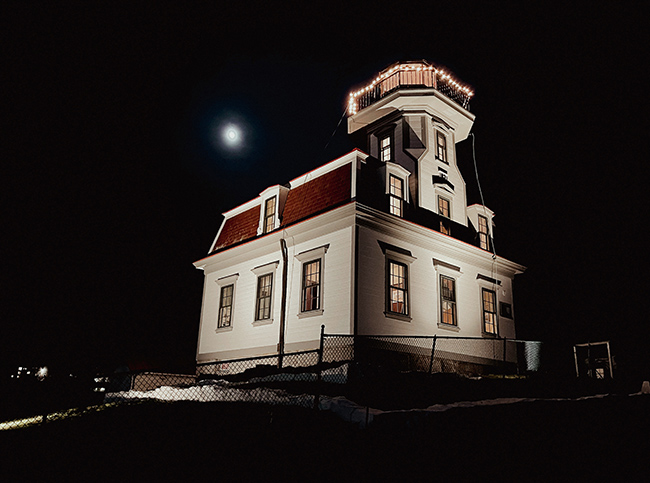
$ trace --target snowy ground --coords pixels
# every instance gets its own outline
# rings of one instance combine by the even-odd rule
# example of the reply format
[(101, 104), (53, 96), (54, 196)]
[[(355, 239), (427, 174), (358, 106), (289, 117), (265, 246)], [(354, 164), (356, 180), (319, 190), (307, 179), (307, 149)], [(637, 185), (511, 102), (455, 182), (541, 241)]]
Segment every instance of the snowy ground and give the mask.
[[(291, 394), (281, 389), (258, 387), (248, 389), (239, 387), (235, 384), (224, 380), (207, 380), (188, 387), (176, 387), (164, 386), (148, 391), (126, 391), (106, 394), (105, 403), (124, 401), (152, 399), (162, 401), (234, 402), (265, 403), (263, 404), (297, 406), (311, 408), (314, 404), (314, 396), (307, 394)], [(391, 420), (401, 420), (408, 425), (408, 420), (426, 417), (426, 413), (439, 413), (453, 409), (528, 403), (538, 401), (576, 401), (605, 398), (607, 393), (576, 398), (531, 398), (517, 397), (489, 399), (476, 401), (462, 401), (445, 404), (436, 404), (423, 409), (385, 411), (360, 405), (343, 397), (319, 396), (319, 410), (329, 411), (345, 421), (364, 427), (371, 425), (375, 421), (390, 417)], [(327, 382), (344, 383), (347, 378), (347, 365), (323, 372), (323, 380)], [(287, 382), (287, 374), (283, 374), (251, 379), (249, 383), (275, 382), (279, 380)], [(315, 379), (315, 375), (311, 373), (299, 373), (290, 375), (292, 381), (311, 381)], [(641, 391), (630, 396), (647, 394), (645, 386)]]

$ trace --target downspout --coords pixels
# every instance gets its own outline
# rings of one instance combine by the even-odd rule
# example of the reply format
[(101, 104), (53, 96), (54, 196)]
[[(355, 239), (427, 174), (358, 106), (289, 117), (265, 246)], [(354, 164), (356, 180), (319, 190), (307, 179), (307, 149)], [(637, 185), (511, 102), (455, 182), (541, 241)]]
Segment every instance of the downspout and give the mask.
[(287, 271), (288, 259), (286, 242), (284, 238), (280, 238), (280, 242), (283, 262), (282, 279), (282, 291), (281, 298), (279, 340), (277, 349), (278, 351), (278, 367), (282, 369), (283, 363), (285, 336), (286, 301), (287, 295)]

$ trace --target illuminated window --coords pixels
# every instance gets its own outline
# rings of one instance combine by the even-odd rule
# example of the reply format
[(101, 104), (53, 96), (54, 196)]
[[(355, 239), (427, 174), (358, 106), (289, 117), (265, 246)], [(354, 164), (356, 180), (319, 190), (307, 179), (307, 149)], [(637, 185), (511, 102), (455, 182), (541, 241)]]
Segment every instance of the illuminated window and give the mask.
[[(442, 196), (438, 196), (438, 213), (446, 218), (450, 218), (450, 201)], [(449, 222), (445, 220), (440, 220), (440, 232), (447, 235), (450, 235), (450, 229)]]
[(449, 325), (457, 325), (456, 316), (456, 304), (455, 283), (455, 279), (441, 275), (440, 278), (440, 290), (441, 312), (441, 323)]
[(479, 215), (478, 217), (479, 231), (478, 229), (479, 240), (479, 244), (480, 248), (485, 250), (489, 250), (489, 239), (488, 220), (486, 217)]
[(265, 274), (265, 275), (258, 277), (257, 291), (256, 312), (255, 320), (265, 320), (270, 319), (271, 315), (272, 288), (273, 278), (273, 274)]
[(234, 284), (221, 286), (220, 299), (220, 304), (217, 328), (226, 328), (231, 327), (232, 321), (232, 310), (233, 302)]
[(303, 264), (302, 290), (301, 305), (301, 311), (305, 312), (317, 310), (321, 309), (321, 260), (317, 259)]
[(436, 158), (444, 163), (448, 163), (447, 159), (447, 155), (446, 138), (443, 133), (438, 131), (436, 137), (437, 141)]
[(381, 161), (388, 162), (386, 161), (391, 161), (391, 141), (390, 136), (385, 136), (387, 137), (382, 138), (380, 142), (380, 157)]
[(388, 312), (403, 315), (408, 315), (408, 267), (404, 264), (389, 260), (388, 281)]
[(389, 176), (389, 203), (390, 213), (397, 216), (402, 217), (403, 195), (403, 180), (391, 174)]
[(497, 335), (497, 323), (496, 300), (496, 293), (493, 291), (482, 287), (482, 300), (483, 322), (483, 331), (488, 334)]
[(275, 213), (276, 197), (273, 197), (266, 200), (265, 204), (264, 225), (263, 229), (263, 233), (268, 233), (274, 229), (275, 217)]
[(449, 218), (450, 216), (450, 201), (442, 196), (438, 196), (438, 213), (443, 216)]

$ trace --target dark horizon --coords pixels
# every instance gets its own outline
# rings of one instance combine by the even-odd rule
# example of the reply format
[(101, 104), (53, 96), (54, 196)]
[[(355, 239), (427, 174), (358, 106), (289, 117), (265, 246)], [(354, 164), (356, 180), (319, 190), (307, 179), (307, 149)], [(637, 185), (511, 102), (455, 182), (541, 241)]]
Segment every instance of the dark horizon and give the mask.
[[(647, 262), (641, 244), (639, 212), (644, 213), (642, 166), (648, 150), (642, 141), (641, 30), (638, 13), (630, 6), (603, 5), (587, 9), (565, 5), (560, 16), (553, 9), (460, 4), (383, 12), (350, 5), (346, 11), (322, 10), (316, 16), (305, 6), (286, 11), (265, 6), (246, 12), (223, 6), (147, 9), (143, 4), (124, 11), (98, 6), (79, 8), (24, 4), (10, 12), (4, 51), (9, 80), (3, 95), (8, 124), (3, 180), (3, 336), (0, 343), (0, 364), (12, 369), (17, 365), (190, 367), (194, 359), (204, 277), (191, 263), (205, 256), (219, 228), (220, 214), (252, 198), (270, 185), (282, 184), (351, 150), (354, 146), (345, 133), (346, 119), (338, 126), (350, 91), (398, 60), (424, 59), (446, 68), (475, 91), (470, 110), (477, 117), (474, 125), (476, 161), (486, 205), (496, 213), (496, 252), (529, 268), (514, 280), (514, 308), (519, 338), (538, 339), (568, 351), (574, 343), (609, 339), (620, 366), (647, 371), (649, 331), (644, 321), (642, 284)], [(230, 152), (213, 143), (215, 128), (233, 120), (246, 129), (247, 140), (241, 151)], [(459, 164), (468, 185), (470, 202), (477, 201), (470, 139), (459, 145)], [(381, 26), (390, 21), (393, 26), (384, 36)]]

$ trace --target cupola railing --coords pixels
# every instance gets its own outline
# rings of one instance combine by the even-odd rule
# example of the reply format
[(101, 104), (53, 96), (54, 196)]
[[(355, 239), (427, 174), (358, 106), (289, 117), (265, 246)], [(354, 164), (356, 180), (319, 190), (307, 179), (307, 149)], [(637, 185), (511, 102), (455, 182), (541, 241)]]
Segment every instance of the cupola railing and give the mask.
[(432, 65), (425, 61), (416, 62), (397, 63), (381, 72), (376, 78), (365, 87), (350, 94), (348, 104), (348, 114), (352, 115), (369, 106), (399, 89), (420, 88), (431, 88), (435, 89), (465, 109), (469, 111), (469, 101), (473, 94), (469, 87), (461, 85), (448, 73), (443, 70)]

